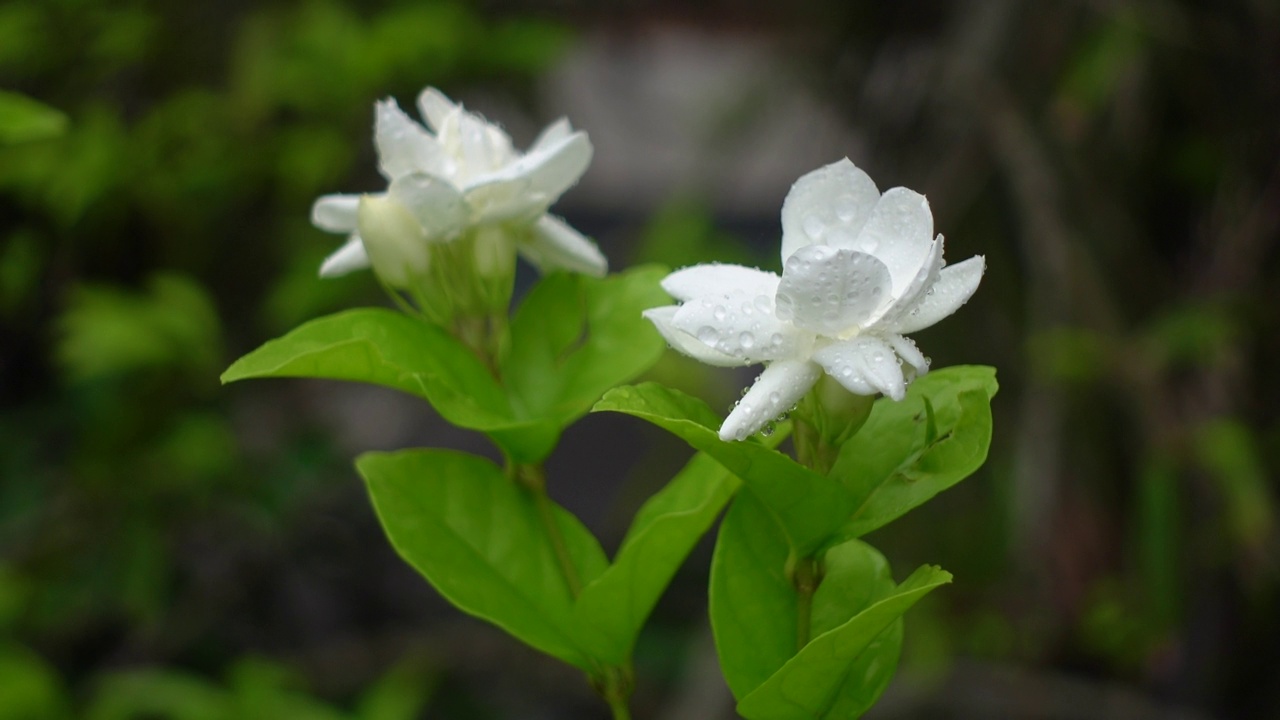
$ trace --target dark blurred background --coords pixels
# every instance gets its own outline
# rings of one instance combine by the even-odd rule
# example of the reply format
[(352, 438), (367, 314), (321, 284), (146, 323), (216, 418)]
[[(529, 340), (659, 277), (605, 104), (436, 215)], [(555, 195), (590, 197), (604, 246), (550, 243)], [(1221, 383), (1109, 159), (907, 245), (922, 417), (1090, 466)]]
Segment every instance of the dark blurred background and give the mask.
[[(506, 126), (521, 146), (562, 113), (592, 135), (595, 163), (556, 209), (599, 240), (616, 270), (647, 260), (677, 266), (712, 259), (778, 269), (779, 207), (800, 174), (848, 155), (881, 184), (926, 192), (953, 261), (984, 253), (989, 269), (978, 295), (954, 317), (917, 337), (936, 365), (985, 362), (1000, 369), (991, 460), (968, 481), (873, 537), (902, 577), (920, 562), (939, 562), (958, 578), (910, 613), (903, 666), (874, 718), (1280, 718), (1280, 590), (1276, 517), (1280, 384), (1267, 370), (1280, 363), (1280, 4), (1267, 0), (971, 0), (967, 2), (619, 2), (8, 0), (0, 5), (0, 86), (58, 109), (41, 131), (0, 142), (0, 718), (349, 718), (357, 720), (605, 717), (580, 676), (448, 607), (387, 546), (349, 461), (361, 451), (433, 444), (492, 454), (482, 437), (450, 429), (416, 401), (376, 388), (297, 380), (219, 387), (218, 374), (233, 358), (302, 321), (346, 306), (386, 303), (369, 274), (319, 281), (317, 265), (342, 240), (308, 225), (309, 204), (318, 194), (378, 190), (371, 136), (372, 101), (392, 94), (407, 108), (428, 83)], [(689, 456), (685, 447), (625, 416), (590, 416), (570, 430), (550, 465), (552, 492), (614, 548), (635, 508)], [(702, 544), (659, 607), (637, 650), (639, 718), (733, 718), (704, 617), (709, 542)], [(651, 374), (727, 408), (750, 377), (668, 356)]]

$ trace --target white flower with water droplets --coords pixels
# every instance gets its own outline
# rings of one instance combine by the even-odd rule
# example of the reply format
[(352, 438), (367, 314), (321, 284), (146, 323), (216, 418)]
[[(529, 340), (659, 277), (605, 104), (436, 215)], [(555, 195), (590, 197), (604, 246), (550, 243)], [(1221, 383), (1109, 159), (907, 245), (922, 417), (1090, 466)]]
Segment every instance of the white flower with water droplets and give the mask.
[(984, 257), (977, 256), (944, 268), (942, 236), (933, 237), (933, 219), (925, 196), (905, 188), (893, 188), (881, 194), (867, 174), (845, 159), (802, 176), (793, 186), (782, 207), (782, 275), (735, 265), (708, 264), (684, 268), (664, 278), (663, 288), (682, 304), (651, 309), (645, 313), (675, 349), (703, 362), (724, 367), (764, 363), (766, 368), (723, 423), (719, 436), (726, 440), (743, 440), (792, 407), (812, 388), (824, 372), (856, 395), (882, 394), (900, 401), (911, 378), (928, 372), (929, 361), (905, 334), (923, 329), (952, 314), (973, 295), (984, 271)]
[(312, 222), (321, 229), (349, 235), (346, 243), (323, 262), (320, 276), (336, 276), (371, 266), (391, 285), (404, 286), (412, 275), (424, 271), (428, 259), (427, 244), (453, 241), (473, 230), (501, 227), (512, 235), (516, 249), (541, 270), (565, 269), (602, 277), (608, 264), (596, 245), (546, 209), (577, 181), (591, 160), (592, 147), (584, 131), (574, 131), (564, 118), (548, 126), (524, 154), (513, 149), (510, 137), (502, 129), (454, 103), (430, 86), (419, 95), (417, 104), (428, 126), (424, 128), (406, 115), (391, 98), (376, 103), (375, 139), (380, 171), (390, 184), (385, 193), (365, 196), (337, 194), (320, 197), (312, 208)]

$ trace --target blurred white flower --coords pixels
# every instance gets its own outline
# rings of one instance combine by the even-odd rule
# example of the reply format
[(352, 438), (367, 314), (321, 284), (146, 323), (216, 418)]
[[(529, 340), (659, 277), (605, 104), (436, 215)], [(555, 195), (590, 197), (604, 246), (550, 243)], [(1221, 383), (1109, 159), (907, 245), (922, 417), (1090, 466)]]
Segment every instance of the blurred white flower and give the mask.
[(721, 426), (721, 439), (743, 440), (795, 405), (825, 373), (856, 395), (880, 393), (900, 401), (911, 378), (928, 372), (929, 361), (905, 334), (926, 328), (955, 312), (975, 292), (984, 271), (984, 258), (979, 255), (944, 269), (942, 236), (933, 239), (932, 216), (924, 196), (902, 187), (880, 193), (868, 175), (845, 159), (802, 176), (792, 187), (782, 208), (782, 276), (752, 268), (721, 264), (697, 265), (674, 272), (664, 279), (663, 288), (682, 304), (655, 308), (645, 313), (675, 349), (703, 362), (724, 367), (764, 362), (766, 368)]
[[(608, 263), (595, 245), (559, 218), (547, 213), (548, 207), (580, 178), (591, 158), (592, 147), (585, 133), (573, 130), (565, 118), (549, 125), (524, 154), (513, 149), (510, 137), (501, 129), (457, 105), (434, 88), (426, 88), (418, 98), (418, 107), (427, 124), (425, 128), (408, 117), (391, 98), (376, 103), (375, 138), (380, 172), (390, 183), (385, 193), (366, 195), (328, 195), (318, 198), (312, 209), (312, 223), (326, 231), (349, 234), (347, 242), (322, 263), (320, 276), (335, 276), (371, 266), (385, 281), (396, 287), (406, 287), (412, 278), (423, 276), (432, 257), (431, 244), (452, 242), (476, 232), (489, 233), (497, 227), (523, 255), (541, 270), (565, 269), (597, 276), (605, 274)], [(485, 255), (492, 255), (494, 242), (485, 242)]]

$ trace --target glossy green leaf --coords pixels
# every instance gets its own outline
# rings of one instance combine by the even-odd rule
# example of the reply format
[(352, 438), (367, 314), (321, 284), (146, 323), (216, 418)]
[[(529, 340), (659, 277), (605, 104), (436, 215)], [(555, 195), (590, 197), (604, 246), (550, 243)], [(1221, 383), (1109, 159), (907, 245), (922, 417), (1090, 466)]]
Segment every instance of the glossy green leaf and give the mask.
[[(855, 718), (867, 709), (882, 692), (892, 670), (881, 666), (891, 660), (896, 664), (897, 651), (883, 641), (882, 635), (900, 621), (903, 614), (922, 597), (935, 588), (952, 580), (950, 574), (934, 566), (923, 566), (894, 590), (859, 612), (843, 624), (813, 639), (761, 685), (740, 701), (737, 711), (749, 720), (810, 720), (814, 718)], [(876, 673), (870, 682), (855, 670)], [(864, 658), (868, 653), (874, 656), (868, 664)]]
[(978, 366), (956, 366), (930, 373), (912, 383), (906, 398), (899, 402), (884, 398), (878, 399), (865, 425), (843, 447), (829, 477), (840, 479), (855, 496), (854, 512), (839, 533), (841, 538), (858, 537), (903, 515), (976, 471), (986, 459), (992, 432), (990, 401), (997, 389), (993, 368)]
[(511, 347), (502, 364), (502, 378), (511, 391), (518, 416), (528, 418), (554, 417), (564, 427), (586, 412), (605, 391), (644, 372), (660, 357), (666, 345), (641, 312), (670, 300), (659, 284), (667, 270), (654, 266), (646, 266), (600, 280), (570, 273), (557, 273), (544, 277), (523, 300), (511, 324)]
[(310, 377), (365, 382), (394, 388), (428, 400), (444, 418), (455, 425), (488, 433), (515, 461), (536, 463), (546, 457), (558, 439), (560, 428), (552, 423), (517, 419), (502, 389), (476, 356), (441, 328), (386, 309), (366, 308), (346, 311), (311, 321), (241, 357), (222, 376), (223, 383), (250, 378), (277, 377)]
[[(533, 496), (486, 459), (451, 451), (413, 450), (392, 453), (368, 453), (357, 459), (357, 468), (367, 483), (375, 509), (395, 549), (445, 597), (462, 610), (500, 626), (525, 643), (586, 670), (593, 668), (592, 658), (579, 641), (571, 593), (558, 566), (556, 552), (544, 531)], [(594, 537), (570, 513), (554, 506), (555, 517), (581, 582), (591, 583), (604, 571), (608, 561)]]
[[(744, 700), (784, 667), (797, 652), (797, 594), (787, 572), (789, 553), (785, 538), (756, 497), (744, 489), (735, 500), (721, 527), (711, 568), (710, 613), (722, 670), (734, 696)], [(895, 587), (885, 558), (872, 547), (854, 539), (826, 550), (822, 556), (823, 579), (812, 599), (809, 636), (815, 638), (838, 629), (863, 610), (892, 593)], [(891, 679), (901, 647), (901, 625), (896, 623), (877, 636), (862, 654), (850, 661), (848, 676), (862, 679), (848, 690), (873, 703)]]
[(710, 455), (743, 480), (774, 516), (798, 554), (805, 555), (817, 548), (847, 519), (855, 506), (855, 498), (847, 488), (800, 465), (789, 457), (763, 445), (754, 439), (737, 442), (720, 441), (717, 428), (722, 421), (703, 401), (651, 382), (638, 385), (617, 388), (607, 393), (594, 409), (622, 412), (647, 420), (682, 438), (693, 447)]
[(709, 612), (722, 671), (734, 697), (743, 698), (773, 675), (797, 650), (796, 593), (785, 572), (790, 550), (787, 538), (764, 505), (751, 491), (743, 489), (736, 497), (720, 526), (712, 561), (709, 588)]
[(622, 665), (629, 658), (636, 639), (650, 612), (680, 566), (738, 488), (739, 480), (708, 455), (698, 454), (660, 491), (648, 500), (637, 514), (610, 567), (582, 590), (575, 609), (584, 634), (584, 642), (589, 643), (595, 655), (608, 663)]

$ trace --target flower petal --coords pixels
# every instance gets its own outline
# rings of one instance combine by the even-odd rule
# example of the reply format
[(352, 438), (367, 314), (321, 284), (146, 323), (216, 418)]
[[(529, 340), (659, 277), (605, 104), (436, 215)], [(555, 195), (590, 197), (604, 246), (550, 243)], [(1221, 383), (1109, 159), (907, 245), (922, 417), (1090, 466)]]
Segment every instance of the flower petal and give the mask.
[(895, 321), (890, 328), (894, 332), (905, 334), (926, 328), (957, 311), (976, 291), (985, 269), (985, 260), (983, 256), (975, 256), (955, 265), (946, 267), (941, 270), (936, 281), (919, 300), (917, 304)]
[(860, 336), (849, 340), (835, 343), (821, 348), (813, 353), (812, 359), (823, 366), (827, 373), (855, 394), (871, 394), (865, 391), (869, 388), (895, 400), (901, 400), (905, 395), (906, 382), (897, 355), (891, 347), (882, 340), (873, 336)]
[(357, 223), (356, 216), (360, 195), (332, 194), (319, 197), (313, 205), (311, 213), (311, 223), (324, 231), (347, 233), (353, 232), (356, 228)]
[(394, 99), (387, 99), (376, 103), (375, 118), (375, 143), (379, 158), (379, 170), (389, 181), (413, 172), (424, 172), (447, 176), (447, 161), (442, 147), (425, 129), (410, 118), (399, 108)]
[(817, 243), (829, 244), (828, 233), (855, 237), (867, 221), (880, 196), (874, 183), (869, 176), (845, 157), (837, 162), (806, 174), (795, 183), (788, 194), (782, 209), (782, 259), (784, 263), (800, 247)]
[(518, 246), (520, 253), (543, 273), (558, 269), (562, 269), (602, 278), (607, 272), (607, 260), (595, 244), (558, 217), (544, 214), (530, 227), (527, 239)]
[(930, 245), (929, 253), (913, 279), (900, 293), (895, 292), (893, 300), (868, 322), (869, 328), (892, 328), (901, 317), (914, 308), (923, 296), (935, 283), (944, 265), (944, 239), (940, 234)]
[(544, 150), (562, 141), (572, 134), (573, 130), (567, 118), (561, 117), (546, 127), (534, 141), (528, 149), (528, 154)]
[(740, 359), (720, 352), (703, 343), (693, 336), (676, 328), (672, 321), (679, 307), (673, 305), (654, 308), (645, 311), (641, 314), (653, 323), (661, 335), (675, 350), (696, 360), (710, 365), (724, 367), (735, 367), (743, 364)]
[(791, 409), (808, 392), (821, 376), (821, 368), (807, 360), (782, 360), (770, 364), (756, 380), (748, 392), (734, 408), (722, 425), (719, 434), (721, 439), (727, 441), (742, 440), (763, 428), (771, 421)]
[(463, 111), (458, 119), (458, 133), (461, 161), (468, 174), (473, 177), (498, 170), (511, 163), (514, 157), (510, 138), (504, 131), (475, 114)]
[(370, 261), (359, 234), (352, 233), (343, 245), (324, 260), (319, 270), (319, 277), (335, 277), (347, 274), (353, 271), (370, 267)]
[(902, 296), (929, 256), (934, 235), (932, 215), (926, 197), (914, 191), (900, 187), (887, 190), (876, 205), (861, 232), (854, 238), (832, 238), (830, 244), (872, 254), (882, 261), (890, 271), (894, 297)]
[(390, 183), (388, 195), (400, 203), (422, 227), (423, 236), (428, 241), (442, 241), (451, 239), (463, 229), (467, 220), (467, 209), (462, 197), (451, 183), (428, 174), (412, 173), (397, 178)]
[(704, 296), (682, 304), (671, 320), (675, 327), (721, 353), (737, 358), (739, 365), (805, 356), (814, 336), (778, 319), (766, 296), (735, 290), (728, 293)]
[(417, 106), (428, 127), (435, 131), (439, 132), (449, 114), (458, 106), (440, 91), (433, 87), (427, 87), (419, 95), (417, 99)]
[(759, 296), (759, 305), (772, 307), (780, 278), (773, 273), (737, 265), (712, 263), (690, 266), (667, 275), (662, 282), (663, 289), (679, 301), (688, 301), (696, 298), (726, 296), (731, 293), (739, 292)]
[(797, 249), (785, 264), (783, 275), (777, 290), (777, 313), (779, 318), (822, 335), (835, 336), (860, 327), (889, 299), (890, 277), (888, 270), (876, 257), (863, 253), (820, 245), (809, 245)]
[(523, 181), (516, 198), (528, 209), (545, 209), (570, 187), (576, 183), (589, 164), (592, 154), (592, 146), (585, 133), (579, 131), (551, 144), (547, 147), (530, 153), (498, 170), (475, 177), (466, 184), (466, 190), (492, 183)]
[(884, 337), (885, 340), (899, 357), (913, 368), (917, 377), (927, 374), (930, 366), (930, 360), (924, 356), (912, 339), (896, 334), (889, 334)]

